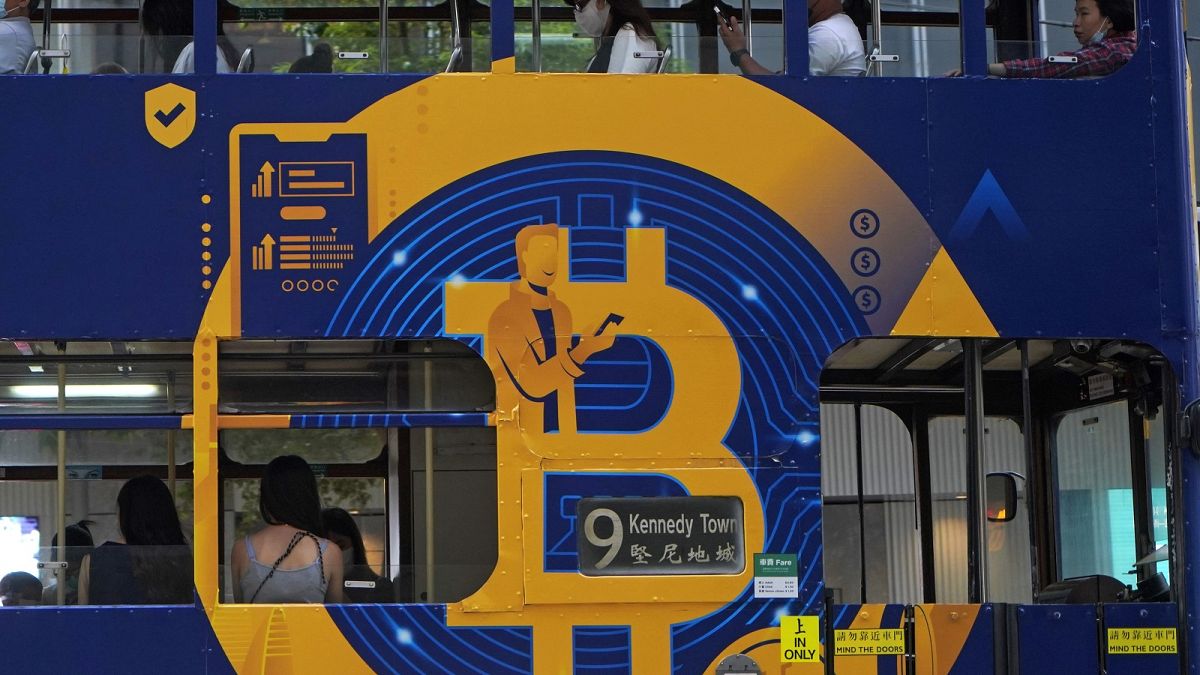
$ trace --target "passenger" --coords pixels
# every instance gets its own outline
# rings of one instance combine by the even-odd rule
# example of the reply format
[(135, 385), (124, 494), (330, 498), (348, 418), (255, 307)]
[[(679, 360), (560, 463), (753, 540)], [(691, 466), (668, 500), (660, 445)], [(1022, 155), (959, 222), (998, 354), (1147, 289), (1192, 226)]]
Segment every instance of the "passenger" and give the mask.
[[(808, 32), (809, 74), (816, 76), (860, 76), (865, 74), (866, 59), (862, 40), (854, 21), (842, 11), (842, 3), (838, 0), (808, 0)], [(719, 16), (717, 22), (719, 35), (729, 52), (731, 62), (746, 75), (768, 75), (773, 73), (754, 59), (746, 48), (747, 41), (736, 17), (730, 17), (728, 24)]]
[[(193, 0), (145, 0), (142, 9), (142, 23), (144, 33), (155, 37), (155, 47), (165, 64), (173, 64), (172, 73), (194, 73), (193, 20)], [(218, 73), (229, 73), (234, 71), (239, 61), (238, 52), (224, 34), (223, 24), (218, 19), (217, 28), (217, 50), (216, 69)], [(236, 9), (228, 0), (217, 0), (218, 17)]]
[(114, 62), (106, 62), (98, 65), (93, 69), (92, 74), (128, 74), (128, 70), (119, 64)]
[[(319, 495), (315, 479), (307, 462), (298, 456), (288, 455), (275, 458), (267, 466), (260, 484), (259, 508), (266, 527), (234, 544), (231, 559), (236, 602), (256, 603), (337, 603), (342, 601), (342, 557), (339, 548), (317, 534), (323, 532)], [(275, 560), (267, 565), (263, 560)]]
[(43, 592), (42, 584), (37, 577), (27, 572), (18, 571), (5, 575), (0, 581), (0, 606), (10, 607), (15, 606), (36, 606), (41, 604)]
[(173, 498), (166, 485), (156, 477), (145, 475), (128, 480), (122, 487), (117, 498), (119, 526), (122, 542), (105, 542), (83, 560), (79, 586), (79, 604), (191, 604), (194, 599), (192, 576), (192, 556), (181, 527)]
[(298, 59), (289, 67), (288, 73), (331, 73), (333, 60), (331, 46), (326, 43), (320, 43), (314, 46), (312, 54)]
[(656, 51), (659, 47), (648, 13), (639, 0), (566, 0), (574, 9), (575, 22), (583, 33), (594, 38), (601, 38), (600, 47), (588, 63), (586, 73), (653, 73), (658, 65), (658, 59), (635, 57), (634, 53)]
[(356, 603), (377, 603), (394, 601), (391, 583), (388, 579), (378, 576), (369, 565), (362, 536), (352, 516), (343, 509), (334, 507), (322, 510), (322, 522), (329, 540), (338, 546), (342, 554), (343, 566), (343, 577), (345, 581), (373, 583), (371, 587), (346, 587), (343, 592), (346, 601)]
[[(1081, 46), (1079, 50), (1060, 52), (1058, 56), (1072, 56), (1077, 58), (1077, 63), (1051, 63), (1048, 59), (1040, 58), (1012, 60), (989, 64), (988, 75), (1009, 78), (1069, 78), (1103, 76), (1113, 73), (1128, 62), (1136, 50), (1137, 39), (1133, 0), (1075, 0), (1074, 36)], [(961, 70), (953, 70), (947, 76), (961, 76)]]
[(0, 8), (0, 74), (19, 74), (24, 72), (29, 59), (36, 46), (29, 16), (37, 6), (39, 0), (0, 0), (3, 4)]
[[(83, 559), (94, 549), (94, 541), (89, 528), (96, 523), (89, 520), (82, 520), (66, 527), (65, 548), (65, 559), (67, 563), (65, 578), (65, 604), (77, 604), (79, 579)], [(57, 580), (46, 587), (43, 593), (42, 603), (48, 605), (57, 605)], [(58, 534), (52, 536), (50, 556), (55, 557), (54, 549), (58, 546)]]

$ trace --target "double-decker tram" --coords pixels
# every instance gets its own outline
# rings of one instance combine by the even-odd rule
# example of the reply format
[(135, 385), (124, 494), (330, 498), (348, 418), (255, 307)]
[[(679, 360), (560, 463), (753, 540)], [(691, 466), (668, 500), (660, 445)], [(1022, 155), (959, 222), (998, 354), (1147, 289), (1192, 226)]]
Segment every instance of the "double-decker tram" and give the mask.
[[(1200, 447), (1197, 244), (1184, 7), (1155, 0), (894, 1), (616, 2), (543, 7), (539, 0), (446, 3), (127, 0), (59, 4), (8, 2), (0, 28), (28, 29), (34, 43), (16, 59), (0, 31), (0, 61), (24, 64), (0, 80), (5, 135), (0, 227), (0, 616), (5, 672), (775, 673), (1172, 673), (1198, 670)], [(590, 12), (626, 12), (633, 2), (655, 34), (587, 36)], [(836, 24), (849, 29), (854, 76), (838, 76), (821, 45)]]

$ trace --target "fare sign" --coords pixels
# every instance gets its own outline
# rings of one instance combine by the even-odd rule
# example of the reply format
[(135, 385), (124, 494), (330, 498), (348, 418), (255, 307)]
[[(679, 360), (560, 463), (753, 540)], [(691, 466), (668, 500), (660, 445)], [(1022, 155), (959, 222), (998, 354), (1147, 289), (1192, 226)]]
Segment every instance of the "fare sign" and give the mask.
[(742, 503), (737, 497), (638, 497), (634, 498), (582, 498), (577, 505), (577, 539), (580, 572), (590, 576), (734, 574), (742, 573), (745, 564)]

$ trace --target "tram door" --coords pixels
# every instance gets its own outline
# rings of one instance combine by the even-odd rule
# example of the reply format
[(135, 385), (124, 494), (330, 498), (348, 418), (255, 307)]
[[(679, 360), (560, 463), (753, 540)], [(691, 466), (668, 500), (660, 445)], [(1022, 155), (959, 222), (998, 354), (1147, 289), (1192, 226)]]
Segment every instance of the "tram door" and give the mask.
[[(1077, 341), (946, 340), (864, 339), (843, 347), (828, 360), (821, 384), (824, 569), (829, 622), (825, 645), (838, 673), (918, 673), (1046, 671), (1049, 657), (1064, 672), (1176, 672), (1179, 662), (1176, 652), (1148, 644), (1176, 627), (1169, 572), (1167, 467), (1170, 461), (1162, 401), (1167, 370), (1151, 349), (1121, 342)], [(1145, 647), (1120, 642), (1136, 628)], [(1118, 632), (1096, 634), (1097, 622)]]

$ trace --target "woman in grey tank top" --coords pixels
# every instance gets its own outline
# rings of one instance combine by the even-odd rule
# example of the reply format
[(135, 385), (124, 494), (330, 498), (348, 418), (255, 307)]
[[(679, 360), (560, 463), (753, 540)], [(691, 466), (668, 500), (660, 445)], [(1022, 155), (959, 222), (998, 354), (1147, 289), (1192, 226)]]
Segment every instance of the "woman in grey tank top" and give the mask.
[(342, 562), (340, 549), (321, 537), (320, 501), (315, 479), (306, 461), (297, 456), (289, 455), (275, 458), (267, 466), (260, 485), (260, 513), (267, 526), (235, 543), (231, 559), (236, 601), (267, 604), (342, 602)]

